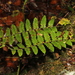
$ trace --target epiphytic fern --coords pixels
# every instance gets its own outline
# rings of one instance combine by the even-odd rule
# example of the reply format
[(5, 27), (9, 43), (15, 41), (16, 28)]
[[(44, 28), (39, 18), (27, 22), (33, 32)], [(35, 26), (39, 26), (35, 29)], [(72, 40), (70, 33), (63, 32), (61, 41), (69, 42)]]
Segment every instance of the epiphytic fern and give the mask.
[(32, 52), (36, 55), (38, 54), (38, 50), (39, 50), (43, 51), (41, 52), (45, 54), (46, 53), (46, 49), (45, 46), (46, 46), (51, 50), (49, 51), (54, 52), (54, 48), (57, 47), (59, 49), (63, 48), (62, 47), (66, 48), (66, 44), (70, 45), (71, 47), (72, 45), (72, 43), (69, 37), (69, 32), (66, 30), (62, 32), (57, 30), (57, 29), (54, 25), (53, 27), (54, 23), (54, 19), (51, 19), (48, 23), (48, 25), (46, 21), (46, 16), (43, 16), (42, 20), (40, 22), (40, 26), (38, 23), (38, 19), (36, 18), (34, 18), (32, 26), (29, 20), (27, 18), (25, 24), (23, 23), (25, 22), (21, 22), (19, 26), (19, 27), (14, 26), (16, 25), (11, 25), (11, 28), (7, 28), (5, 34), (1, 28), (0, 33), (0, 48), (5, 47), (3, 46), (7, 46), (11, 51), (13, 55), (17, 52), (19, 56), (22, 56), (23, 55), (23, 51), (25, 51), (27, 55), (30, 55), (31, 51)]

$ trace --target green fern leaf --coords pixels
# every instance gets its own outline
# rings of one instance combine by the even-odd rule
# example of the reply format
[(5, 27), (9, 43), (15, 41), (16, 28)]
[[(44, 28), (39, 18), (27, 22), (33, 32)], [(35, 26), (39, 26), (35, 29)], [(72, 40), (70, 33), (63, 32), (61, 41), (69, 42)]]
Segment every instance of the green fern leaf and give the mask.
[(32, 29), (31, 26), (31, 24), (29, 20), (27, 18), (26, 20), (26, 31), (28, 31)]
[(31, 41), (30, 40), (26, 40), (25, 43), (27, 47), (31, 47)]
[(3, 30), (0, 30), (0, 38), (3, 38)]
[(0, 42), (0, 48), (6, 47), (5, 46), (5, 44), (1, 44)]
[(57, 32), (58, 31), (56, 27), (51, 27), (52, 31)]
[(46, 42), (50, 42), (50, 37), (48, 33), (46, 32), (44, 32), (44, 38)]
[(26, 47), (21, 43), (17, 44), (18, 47), (24, 49)]
[(16, 54), (16, 50), (11, 50), (12, 54), (12, 55)]
[(72, 45), (72, 41), (71, 40), (67, 40), (66, 44), (70, 45), (71, 47)]
[(24, 40), (28, 40), (29, 39), (29, 35), (28, 32), (22, 32), (22, 37), (23, 35)]
[(30, 47), (32, 48), (34, 54), (37, 55), (38, 53), (38, 48), (35, 46)]
[(58, 36), (56, 36), (59, 41), (62, 40), (62, 33), (59, 31), (57, 31), (56, 35)]
[(61, 45), (57, 42), (51, 42), (53, 45), (59, 49), (61, 49)]
[(6, 36), (10, 36), (10, 28), (7, 28), (6, 31), (5, 35), (6, 33)]
[(12, 48), (15, 50), (18, 50), (19, 48), (17, 46)]
[(11, 49), (12, 55), (16, 54), (16, 51), (20, 48), (16, 47), (13, 47), (13, 49)]
[(27, 55), (30, 55), (31, 51), (30, 52), (30, 48), (26, 48), (24, 49)]
[(38, 42), (36, 38), (34, 37), (32, 38), (31, 38), (33, 45), (37, 45)]
[(44, 31), (48, 33), (50, 33), (52, 31), (51, 28), (44, 28)]
[(4, 46), (6, 44), (7, 40), (7, 38), (3, 38), (2, 43)]
[(44, 41), (44, 40), (42, 36), (42, 34), (38, 34), (37, 37), (37, 39), (39, 43), (43, 43)]
[(22, 33), (26, 46), (29, 47), (31, 46), (31, 42), (29, 38), (29, 33), (27, 32), (22, 32)]
[(45, 28), (46, 26), (46, 16), (44, 15), (42, 19), (40, 25), (42, 26), (39, 28)]
[(36, 38), (36, 33), (33, 29), (32, 31), (29, 31), (29, 32), (31, 36), (31, 38), (33, 45), (36, 45), (38, 42)]
[(13, 49), (12, 51), (11, 49), (12, 55), (16, 54), (16, 50)]
[(49, 51), (54, 52), (54, 48), (52, 44), (50, 43), (43, 43), (51, 50)]
[(62, 33), (59, 31), (56, 33), (57, 37), (61, 36)]
[(52, 30), (50, 34), (51, 34), (52, 41), (56, 41), (57, 40), (56, 36), (57, 36), (55, 32), (53, 31)]
[(38, 29), (39, 28), (38, 23), (38, 19), (36, 18), (34, 18), (33, 23), (33, 29)]
[(55, 19), (51, 19), (48, 23), (48, 27), (53, 27)]
[(57, 42), (63, 47), (66, 48), (66, 44), (62, 41)]
[(17, 27), (13, 24), (12, 23), (11, 28), (12, 34), (15, 35), (18, 31), (17, 32)]
[(15, 37), (17, 41), (22, 43), (22, 39), (21, 34), (16, 34)]
[(10, 35), (8, 39), (9, 41), (9, 45), (12, 45), (14, 41), (14, 36), (12, 34), (11, 37)]
[(21, 32), (25, 31), (24, 24), (24, 22), (20, 22), (20, 24), (18, 28), (20, 32)]
[(68, 39), (69, 32), (66, 30), (65, 30), (63, 35), (63, 39)]
[(44, 42), (42, 30), (38, 31), (37, 32), (37, 39), (39, 43), (43, 43)]
[(44, 45), (40, 44), (36, 46), (38, 46), (38, 47), (42, 52), (43, 53), (45, 54), (46, 53), (46, 49), (45, 49)]
[(11, 48), (11, 50), (13, 54), (13, 55), (17, 53), (15, 52), (20, 49), (16, 46), (15, 48), (14, 46), (12, 50)]
[(21, 57), (23, 54), (23, 50), (22, 49), (18, 49), (17, 51), (19, 56)]

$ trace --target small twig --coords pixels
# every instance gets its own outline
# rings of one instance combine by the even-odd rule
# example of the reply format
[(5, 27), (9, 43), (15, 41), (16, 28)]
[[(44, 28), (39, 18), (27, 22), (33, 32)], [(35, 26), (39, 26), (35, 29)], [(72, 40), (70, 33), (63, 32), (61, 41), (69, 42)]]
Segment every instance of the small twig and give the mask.
[(64, 17), (66, 17), (69, 13), (70, 12), (67, 12)]
[(26, 64), (25, 63), (21, 69), (21, 71), (25, 68)]
[(75, 8), (75, 6), (72, 7)]

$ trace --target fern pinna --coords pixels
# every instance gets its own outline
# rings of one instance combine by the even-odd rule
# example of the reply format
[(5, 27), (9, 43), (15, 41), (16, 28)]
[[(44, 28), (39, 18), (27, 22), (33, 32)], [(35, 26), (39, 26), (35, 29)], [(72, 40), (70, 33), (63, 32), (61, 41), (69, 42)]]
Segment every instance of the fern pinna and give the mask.
[(47, 20), (46, 16), (43, 16), (42, 20), (40, 21), (40, 25), (39, 27), (38, 20), (37, 18), (34, 18), (32, 26), (29, 20), (27, 18), (25, 23), (23, 22), (20, 23), (19, 27), (16, 27), (16, 26), (12, 24), (11, 27), (12, 28), (7, 28), (5, 34), (1, 28), (0, 31), (0, 48), (5, 47), (3, 46), (7, 46), (11, 51), (13, 55), (17, 52), (19, 56), (22, 56), (23, 55), (23, 51), (25, 51), (27, 55), (30, 55), (31, 51), (32, 52), (36, 55), (38, 54), (38, 50), (42, 50), (40, 51), (45, 54), (46, 53), (46, 49), (45, 46), (49, 48), (51, 52), (54, 52), (54, 48), (57, 47), (59, 49), (63, 48), (62, 47), (66, 48), (66, 44), (70, 45), (71, 47), (72, 45), (72, 43), (69, 37), (69, 32), (66, 30), (62, 32), (57, 30), (57, 29), (54, 25), (53, 27), (54, 23), (54, 19), (51, 19), (48, 23), (47, 25), (46, 18)]

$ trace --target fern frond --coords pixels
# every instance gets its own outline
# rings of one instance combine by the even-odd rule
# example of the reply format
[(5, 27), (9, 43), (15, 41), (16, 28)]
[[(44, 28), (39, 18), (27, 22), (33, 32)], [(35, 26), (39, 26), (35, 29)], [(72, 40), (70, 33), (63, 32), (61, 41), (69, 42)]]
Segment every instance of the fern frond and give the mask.
[(31, 55), (29, 54), (31, 53), (33, 52), (36, 56), (37, 55), (39, 50), (43, 53), (45, 54), (46, 53), (46, 49), (45, 47), (49, 48), (51, 52), (54, 52), (56, 46), (59, 50), (60, 49), (63, 47), (66, 48), (66, 45), (68, 45), (72, 46), (72, 43), (69, 37), (69, 32), (67, 30), (63, 31), (64, 32), (58, 31), (58, 30), (54, 25), (53, 27), (54, 21), (54, 19), (51, 19), (48, 23), (48, 24), (47, 26), (46, 22), (47, 24), (46, 19), (47, 21), (46, 16), (43, 16), (43, 17), (40, 23), (40, 25), (39, 27), (38, 20), (37, 18), (34, 18), (32, 26), (29, 20), (27, 19), (24, 25), (24, 22), (21, 22), (19, 27), (14, 26), (16, 25), (11, 25), (11, 28), (7, 28), (6, 31), (6, 33), (3, 32), (3, 30), (0, 30), (0, 48), (2, 48), (4, 46), (8, 46), (8, 47), (11, 51), (13, 55), (16, 54), (16, 51), (20, 57), (23, 55), (23, 51), (25, 51), (27, 55)]

